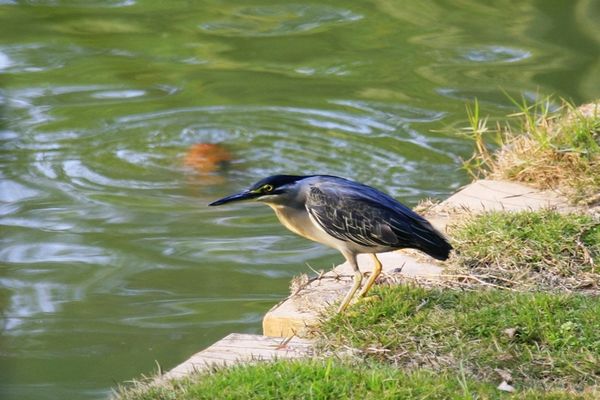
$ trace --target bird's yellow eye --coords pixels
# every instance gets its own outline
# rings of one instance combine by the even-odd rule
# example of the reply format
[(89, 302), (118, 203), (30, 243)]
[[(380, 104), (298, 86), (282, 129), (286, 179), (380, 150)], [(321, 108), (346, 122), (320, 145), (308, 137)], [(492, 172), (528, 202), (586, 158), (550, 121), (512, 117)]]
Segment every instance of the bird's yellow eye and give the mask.
[(263, 186), (262, 189), (263, 192), (270, 192), (274, 190), (272, 189), (274, 189), (272, 185), (268, 184), (267, 184)]

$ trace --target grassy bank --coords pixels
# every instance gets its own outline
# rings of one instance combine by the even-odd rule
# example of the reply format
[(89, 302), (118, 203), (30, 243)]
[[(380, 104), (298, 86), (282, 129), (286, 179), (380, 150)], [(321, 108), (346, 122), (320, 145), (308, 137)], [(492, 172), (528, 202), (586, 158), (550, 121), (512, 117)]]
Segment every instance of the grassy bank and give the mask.
[(458, 380), (457, 371), (472, 380), (495, 387), (503, 381), (511, 382), (518, 390), (530, 389), (543, 391), (552, 390), (570, 392), (598, 389), (597, 385), (600, 378), (600, 339), (597, 328), (600, 324), (600, 298), (578, 294), (554, 294), (538, 292), (519, 293), (495, 289), (468, 291), (441, 289), (427, 289), (415, 286), (400, 286), (377, 290), (381, 301), (356, 305), (352, 314), (336, 316), (324, 324), (322, 329), (327, 349), (331, 351), (341, 348), (353, 348), (356, 355), (392, 365), (406, 371), (425, 369), (452, 375)]
[(534, 390), (524, 390), (513, 396), (497, 390), (495, 386), (465, 377), (460, 370), (450, 373), (436, 373), (423, 369), (411, 372), (381, 363), (344, 361), (337, 359), (330, 358), (322, 360), (284, 361), (254, 365), (243, 365), (181, 380), (158, 387), (139, 387), (128, 391), (122, 395), (121, 400), (168, 400), (175, 399), (188, 400), (237, 399), (242, 400), (265, 399), (296, 399), (300, 400), (317, 399), (354, 399), (358, 400), (415, 399), (465, 399), (499, 399), (514, 398), (530, 400), (545, 399), (592, 399), (593, 393), (583, 394)]
[(457, 252), (446, 266), (446, 272), (456, 275), (458, 280), (462, 276), (467, 277), (479, 284), (486, 283), (494, 286), (524, 291), (536, 290), (557, 291), (587, 291), (600, 295), (600, 265), (596, 265), (600, 257), (600, 224), (598, 218), (582, 213), (561, 214), (551, 210), (542, 210), (535, 212), (491, 212), (478, 215), (464, 215), (448, 229)]

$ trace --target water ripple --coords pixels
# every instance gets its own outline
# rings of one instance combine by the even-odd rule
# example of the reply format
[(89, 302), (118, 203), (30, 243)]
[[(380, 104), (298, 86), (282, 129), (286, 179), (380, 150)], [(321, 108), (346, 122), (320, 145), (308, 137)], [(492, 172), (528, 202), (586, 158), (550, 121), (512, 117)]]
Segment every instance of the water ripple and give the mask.
[(352, 22), (362, 19), (362, 16), (349, 10), (314, 4), (310, 5), (292, 4), (279, 5), (243, 7), (227, 11), (228, 18), (226, 19), (203, 23), (199, 26), (203, 31), (220, 36), (242, 36), (246, 37), (294, 35), (304, 33), (324, 30), (338, 24)]
[[(33, 5), (49, 7), (74, 7), (97, 8), (125, 7), (134, 5), (138, 2), (135, 0), (98, 0), (94, 1), (88, 0), (70, 0), (66, 6), (62, 1), (51, 0), (28, 0), (27, 3)], [(17, 4), (17, 2), (12, 0), (1, 0), (0, 4), (6, 3), (7, 4)]]
[(39, 191), (14, 181), (2, 179), (0, 182), (0, 202), (13, 203), (21, 201), (41, 195)]
[(63, 170), (67, 177), (75, 184), (83, 187), (112, 188), (145, 189), (166, 189), (174, 185), (168, 182), (152, 182), (135, 179), (130, 180), (109, 178), (91, 169), (80, 160), (68, 160), (63, 163)]
[(53, 242), (39, 243), (27, 243), (13, 244), (0, 249), (0, 261), (8, 263), (68, 263), (101, 264), (105, 265), (109, 263), (111, 259), (110, 255), (106, 254), (106, 249), (92, 246), (70, 243)]
[[(261, 176), (283, 172), (310, 173), (321, 173), (326, 172), (370, 181), (374, 184), (388, 187), (393, 193), (410, 192), (414, 172), (422, 167), (423, 159), (414, 155), (424, 153), (420, 149), (426, 149), (430, 162), (435, 161), (440, 164), (454, 161), (454, 156), (444, 143), (434, 135), (424, 135), (411, 125), (441, 120), (445, 114), (437, 111), (390, 103), (339, 99), (331, 102), (329, 107), (321, 109), (277, 106), (215, 106), (182, 108), (163, 111), (125, 116), (117, 119), (116, 123), (122, 131), (134, 132), (141, 131), (156, 133), (147, 136), (148, 146), (156, 148), (206, 142), (227, 144), (234, 155), (229, 173), (240, 178)], [(392, 172), (384, 178), (373, 176), (374, 168)], [(395, 180), (404, 182), (399, 187)], [(139, 162), (145, 162), (142, 155)]]
[[(229, 318), (225, 315), (214, 315), (204, 318), (201, 323), (195, 318), (181, 318), (183, 317), (201, 314), (206, 314), (206, 299), (180, 300), (154, 301), (145, 306), (151, 306), (151, 310), (145, 315), (123, 318), (121, 322), (126, 325), (132, 325), (138, 327), (143, 327), (157, 329), (167, 329), (171, 330), (184, 329), (192, 326), (206, 329), (212, 327), (226, 325), (253, 325), (262, 321), (262, 314), (257, 312), (242, 312), (235, 314), (235, 318)], [(210, 300), (209, 298), (208, 303), (212, 303), (211, 308), (218, 310), (219, 303), (227, 303), (227, 299)], [(250, 301), (265, 300), (264, 298), (257, 298), (255, 299), (235, 299), (234, 301), (245, 304)]]
[(8, 279), (0, 278), (0, 287), (13, 292), (12, 296), (10, 296), (10, 303), (4, 311), (4, 318), (0, 320), (5, 331), (12, 331), (16, 329), (33, 317), (41, 313), (54, 313), (58, 311), (62, 303), (75, 300), (82, 298), (82, 289), (75, 288), (65, 285), (57, 283), (43, 281), (39, 282), (26, 280)]
[(8, 73), (34, 73), (48, 71), (64, 67), (69, 62), (90, 52), (82, 47), (72, 45), (62, 46), (53, 44), (39, 43), (27, 43), (29, 44), (7, 45), (0, 45), (0, 71)]
[(462, 58), (472, 62), (481, 63), (512, 63), (521, 61), (531, 57), (532, 55), (530, 51), (503, 46), (487, 46), (489, 47), (466, 49), (462, 54)]

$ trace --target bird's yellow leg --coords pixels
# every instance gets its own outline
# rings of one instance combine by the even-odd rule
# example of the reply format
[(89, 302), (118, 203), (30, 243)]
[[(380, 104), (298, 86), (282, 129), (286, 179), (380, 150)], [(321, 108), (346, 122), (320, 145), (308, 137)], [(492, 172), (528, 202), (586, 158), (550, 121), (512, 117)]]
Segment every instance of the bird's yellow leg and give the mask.
[(380, 261), (377, 257), (375, 253), (371, 254), (374, 260), (374, 266), (373, 271), (371, 275), (360, 292), (359, 291), (358, 297), (364, 297), (368, 292), (373, 285), (374, 283), (381, 273), (382, 269), (382, 265)]
[(360, 286), (362, 281), (362, 273), (357, 269), (354, 274), (353, 281), (353, 285), (342, 301), (338, 309), (338, 313), (343, 312), (347, 308), (351, 301), (354, 295)]

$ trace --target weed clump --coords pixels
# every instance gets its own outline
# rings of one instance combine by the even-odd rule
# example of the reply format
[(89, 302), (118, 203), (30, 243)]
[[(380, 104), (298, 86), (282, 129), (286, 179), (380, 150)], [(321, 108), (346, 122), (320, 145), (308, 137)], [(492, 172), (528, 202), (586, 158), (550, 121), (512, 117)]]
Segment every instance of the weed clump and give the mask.
[[(600, 103), (586, 105), (576, 108), (565, 101), (558, 111), (551, 111), (549, 99), (530, 105), (526, 101), (518, 102), (511, 99), (520, 111), (509, 116), (518, 119), (518, 128), (513, 128), (509, 125), (490, 128), (486, 118), (480, 118), (478, 102), (467, 109), (470, 126), (463, 131), (475, 142), (475, 154), (463, 165), (472, 176), (516, 181), (525, 183), (541, 189), (554, 189), (563, 193), (575, 204), (591, 206), (600, 205)], [(486, 141), (490, 134), (501, 148), (496, 152), (491, 152)]]
[(450, 235), (457, 250), (447, 270), (451, 273), (477, 276), (480, 280), (494, 285), (521, 290), (587, 290), (600, 293), (600, 265), (595, 265), (600, 258), (600, 223), (591, 216), (583, 214), (562, 214), (549, 210), (543, 210), (536, 212), (520, 212), (516, 213), (492, 212), (469, 216), (451, 227)]

